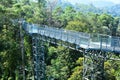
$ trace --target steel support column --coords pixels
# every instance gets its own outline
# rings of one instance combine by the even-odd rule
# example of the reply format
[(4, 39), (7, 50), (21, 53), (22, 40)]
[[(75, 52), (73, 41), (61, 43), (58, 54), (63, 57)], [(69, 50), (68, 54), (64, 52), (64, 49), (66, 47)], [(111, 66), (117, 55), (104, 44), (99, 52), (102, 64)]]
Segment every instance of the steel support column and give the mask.
[(35, 37), (33, 34), (32, 39), (32, 47), (33, 51), (34, 65), (34, 80), (45, 80), (45, 64), (44, 51), (44, 41), (42, 41), (42, 37), (38, 36), (35, 35)]
[(26, 80), (25, 67), (25, 57), (24, 44), (24, 35), (22, 27), (22, 25), (21, 21), (19, 21), (20, 27), (20, 37), (21, 41), (20, 44), (22, 57), (22, 68), (23, 80)]
[(106, 57), (105, 52), (94, 50), (90, 50), (92, 51), (85, 51), (84, 54), (83, 69), (84, 67), (83, 72), (83, 80), (105, 80), (104, 73), (104, 63), (106, 59)]

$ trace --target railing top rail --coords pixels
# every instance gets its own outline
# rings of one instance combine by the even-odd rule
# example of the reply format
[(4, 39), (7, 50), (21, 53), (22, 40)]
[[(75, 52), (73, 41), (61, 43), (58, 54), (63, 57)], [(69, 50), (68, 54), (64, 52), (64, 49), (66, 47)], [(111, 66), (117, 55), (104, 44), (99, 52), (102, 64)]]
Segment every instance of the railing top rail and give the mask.
[[(62, 34), (63, 38), (60, 39), (67, 40), (65, 39), (70, 38), (68, 42), (75, 42), (75, 44), (79, 45), (83, 45), (81, 47), (96, 49), (99, 48), (97, 49), (102, 49), (100, 48), (109, 50), (113, 51), (111, 50), (115, 50), (119, 52), (120, 52), (120, 37), (107, 35), (101, 34), (95, 34), (97, 33), (93, 34), (90, 34), (82, 32), (79, 32), (71, 30), (59, 29), (54, 27), (53, 29), (53, 27), (49, 27), (45, 25), (31, 24), (27, 24), (25, 29), (27, 29), (25, 30), (32, 34), (33, 33), (37, 33), (45, 35), (44, 32), (46, 32), (46, 34), (51, 34), (50, 36), (55, 38), (59, 38), (54, 35), (56, 35), (61, 36)], [(87, 46), (88, 46), (88, 47), (84, 47)], [(58, 35), (59, 33), (60, 35)], [(66, 37), (68, 38), (65, 38)]]

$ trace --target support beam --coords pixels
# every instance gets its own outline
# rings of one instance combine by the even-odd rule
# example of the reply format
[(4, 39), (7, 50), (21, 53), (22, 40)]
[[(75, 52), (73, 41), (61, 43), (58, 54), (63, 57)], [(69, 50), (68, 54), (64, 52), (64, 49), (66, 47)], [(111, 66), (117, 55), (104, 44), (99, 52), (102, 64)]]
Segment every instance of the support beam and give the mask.
[(44, 51), (44, 42), (42, 41), (40, 36), (34, 36), (33, 34), (32, 39), (32, 44), (33, 48), (32, 46), (33, 51), (34, 65), (34, 80), (45, 80), (45, 64)]
[(19, 26), (20, 30), (20, 38), (21, 40), (20, 45), (21, 49), (22, 61), (22, 68), (23, 80), (26, 80), (25, 69), (25, 57), (24, 44), (24, 35), (22, 27), (22, 23), (23, 22), (19, 21), (20, 27)]
[(104, 63), (106, 59), (106, 57), (105, 52), (94, 50), (90, 50), (92, 51), (85, 51), (84, 54), (83, 69), (84, 67), (83, 72), (83, 80), (105, 80), (104, 71)]

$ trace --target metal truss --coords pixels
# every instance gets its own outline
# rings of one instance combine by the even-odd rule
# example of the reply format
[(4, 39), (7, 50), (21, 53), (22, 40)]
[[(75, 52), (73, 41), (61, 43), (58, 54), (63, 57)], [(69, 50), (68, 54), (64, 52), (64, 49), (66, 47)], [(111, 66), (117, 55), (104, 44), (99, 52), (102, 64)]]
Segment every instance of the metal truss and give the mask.
[[(112, 54), (115, 53), (120, 53), (120, 37), (114, 37), (114, 38), (110, 36), (103, 36), (104, 38), (102, 40), (102, 36), (98, 35), (98, 37), (90, 37), (92, 36), (92, 35), (80, 32), (75, 32), (59, 29), (47, 27), (40, 27), (37, 25), (31, 24), (33, 25), (27, 24), (26, 23), (24, 27), (23, 25), (24, 30), (31, 35), (32, 33), (32, 44), (34, 63), (34, 80), (45, 80), (45, 60), (44, 55), (45, 51), (44, 46), (44, 41), (54, 44), (55, 44), (66, 47), (72, 49), (82, 52), (84, 52), (83, 55), (84, 55), (83, 68), (83, 80), (105, 80), (104, 67), (104, 62), (109, 59), (110, 59)], [(95, 38), (95, 40), (98, 38), (98, 40), (97, 41), (94, 41)], [(94, 40), (92, 42), (91, 38), (92, 39)], [(114, 60), (113, 58), (110, 60)], [(99, 36), (101, 36), (101, 38), (99, 37)], [(117, 60), (119, 60), (118, 58)]]
[(120, 55), (116, 54), (116, 55), (110, 52), (106, 52), (101, 50), (85, 50), (83, 54), (84, 55), (83, 68), (83, 76), (82, 80), (106, 80), (105, 74), (104, 71), (104, 62), (106, 62), (108, 60), (116, 61), (120, 61)]
[(40, 36), (41, 35), (33, 35), (32, 38), (32, 47), (33, 51), (32, 49), (33, 53), (33, 57), (34, 59), (33, 58), (34, 62), (34, 80), (45, 80), (45, 64), (44, 51), (44, 42)]
[(91, 50), (89, 51), (85, 51), (84, 54), (83, 69), (83, 80), (105, 80), (104, 69), (104, 62), (109, 58), (111, 54), (109, 55), (110, 54), (105, 54), (107, 53), (99, 50)]
[[(81, 79), (86, 80), (107, 80), (105, 79), (104, 66), (104, 62), (107, 60), (111, 59), (111, 58), (113, 54), (114, 53), (108, 52), (107, 52), (100, 50), (93, 50), (95, 49), (91, 50), (93, 49), (87, 50), (81, 49), (83, 53), (84, 57), (83, 66), (83, 78)], [(44, 36), (40, 35), (36, 35), (38, 34), (32, 36), (33, 55), (34, 59), (34, 80), (45, 80), (45, 65), (44, 50), (45, 50), (44, 47), (44, 42), (48, 42), (51, 43), (60, 45), (66, 47), (68, 46), (68, 48), (75, 49), (76, 51), (76, 48), (72, 48), (75, 47), (76, 45), (74, 47), (73, 43), (71, 47), (71, 44), (69, 43), (67, 43), (63, 41), (60, 41), (60, 44), (59, 41), (53, 38), (48, 38)], [(78, 51), (80, 51), (79, 49)]]

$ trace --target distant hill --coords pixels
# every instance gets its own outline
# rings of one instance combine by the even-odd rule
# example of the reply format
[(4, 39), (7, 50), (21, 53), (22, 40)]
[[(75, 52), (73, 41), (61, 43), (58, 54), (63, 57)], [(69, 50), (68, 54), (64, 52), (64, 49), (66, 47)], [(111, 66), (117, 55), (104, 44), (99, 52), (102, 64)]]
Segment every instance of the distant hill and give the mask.
[(66, 2), (70, 3), (74, 5), (77, 3), (78, 4), (84, 4), (89, 5), (87, 4), (92, 4), (96, 7), (109, 7), (115, 5), (114, 3), (109, 0), (110, 1), (106, 0), (108, 1), (104, 0), (59, 0), (62, 2)]
[(115, 5), (107, 9), (109, 14), (113, 15), (114, 16), (120, 16), (120, 4), (116, 4), (118, 5)]
[(96, 7), (92, 4), (87, 5), (85, 4), (77, 4), (73, 7), (78, 11), (80, 11), (84, 13), (92, 12), (95, 13), (102, 13), (103, 12), (102, 9)]
[(74, 5), (67, 1), (62, 0), (58, 0), (58, 4), (56, 5), (63, 7), (61, 8), (65, 8), (67, 6), (72, 6), (73, 8)]
[(58, 0), (58, 5), (62, 7), (63, 8), (67, 7), (65, 6), (70, 6), (74, 7), (77, 11), (82, 11), (80, 12), (86, 13), (91, 12), (101, 14), (101, 13), (105, 13), (109, 14), (113, 16), (120, 16), (120, 4), (115, 5), (114, 3), (107, 1), (97, 1), (90, 4), (87, 0), (87, 4), (85, 4), (81, 3), (83, 4), (79, 3), (73, 4), (70, 2), (63, 0)]
[(100, 0), (102, 1), (95, 1), (91, 3), (96, 7), (101, 8), (106, 7), (110, 7), (116, 4), (113, 3), (108, 1), (104, 1)]
[(102, 14), (100, 13), (105, 13), (109, 14), (113, 16), (120, 16), (120, 4), (114, 5), (115, 6), (105, 7), (99, 8), (94, 6), (93, 4), (87, 5), (79, 4), (73, 7), (76, 7), (74, 8), (82, 12), (90, 12), (97, 13)]

